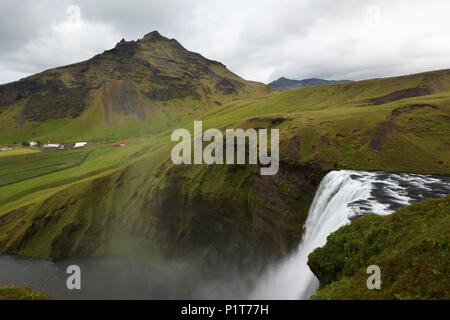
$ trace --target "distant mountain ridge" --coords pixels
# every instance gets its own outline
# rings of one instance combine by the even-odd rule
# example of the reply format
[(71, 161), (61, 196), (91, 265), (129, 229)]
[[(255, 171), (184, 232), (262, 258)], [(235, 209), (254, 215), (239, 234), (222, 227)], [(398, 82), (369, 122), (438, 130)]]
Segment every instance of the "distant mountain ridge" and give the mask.
[(314, 86), (326, 85), (331, 84), (345, 83), (352, 82), (351, 80), (327, 80), (316, 78), (312, 78), (300, 80), (294, 80), (288, 79), (284, 77), (279, 78), (279, 79), (268, 84), (268, 86), (274, 89), (278, 89), (284, 91), (293, 89), (298, 88)]

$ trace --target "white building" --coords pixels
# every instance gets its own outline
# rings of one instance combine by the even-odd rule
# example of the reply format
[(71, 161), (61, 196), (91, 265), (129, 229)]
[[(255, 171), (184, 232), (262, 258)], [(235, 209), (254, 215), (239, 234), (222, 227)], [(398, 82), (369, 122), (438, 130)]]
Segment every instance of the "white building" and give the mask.
[(83, 146), (87, 145), (87, 142), (76, 142), (74, 146), (74, 148), (85, 147)]
[(32, 142), (34, 141), (30, 142), (30, 146), (37, 146), (37, 142)]

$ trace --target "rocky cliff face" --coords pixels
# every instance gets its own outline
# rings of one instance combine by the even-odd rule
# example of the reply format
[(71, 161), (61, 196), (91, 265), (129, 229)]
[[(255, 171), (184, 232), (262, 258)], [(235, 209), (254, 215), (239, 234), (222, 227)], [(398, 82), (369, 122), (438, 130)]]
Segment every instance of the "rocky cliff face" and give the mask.
[(114, 173), (57, 193), (40, 203), (25, 206), (0, 217), (0, 254), (11, 253), (48, 258), (55, 260), (103, 255), (127, 254), (139, 252), (139, 256), (163, 257), (171, 259), (189, 258), (195, 260), (197, 269), (225, 264), (231, 264), (243, 267), (257, 266), (262, 261), (270, 261), (285, 254), (297, 245), (301, 235), (301, 230), (316, 189), (325, 172), (317, 167), (305, 167), (282, 164), (278, 176), (260, 176), (258, 166), (222, 166), (191, 168), (172, 165), (165, 161), (154, 174), (147, 169), (148, 159), (144, 159)]

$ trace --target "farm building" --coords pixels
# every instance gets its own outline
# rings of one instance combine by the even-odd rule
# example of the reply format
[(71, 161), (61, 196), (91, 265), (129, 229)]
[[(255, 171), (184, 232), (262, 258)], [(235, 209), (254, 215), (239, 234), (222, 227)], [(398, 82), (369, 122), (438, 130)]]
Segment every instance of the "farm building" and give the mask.
[(77, 148), (86, 146), (87, 144), (87, 142), (76, 142), (74, 146), (73, 147), (73, 148)]
[(0, 148), (0, 151), (7, 151), (12, 150), (12, 147), (4, 146)]
[(31, 143), (30, 141), (30, 146), (36, 146), (39, 144), (36, 142), (32, 141)]
[(49, 142), (49, 143), (44, 144), (44, 148), (60, 148), (62, 145), (61, 144), (56, 142), (52, 143)]
[(114, 146), (119, 147), (127, 146), (129, 143), (125, 141), (126, 142), (114, 143)]

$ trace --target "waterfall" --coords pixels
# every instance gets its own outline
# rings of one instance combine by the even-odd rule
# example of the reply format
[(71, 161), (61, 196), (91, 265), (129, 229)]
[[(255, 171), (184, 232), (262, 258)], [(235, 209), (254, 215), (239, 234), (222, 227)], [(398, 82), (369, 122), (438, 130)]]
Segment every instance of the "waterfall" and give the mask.
[(324, 245), (329, 234), (335, 231), (343, 225), (350, 223), (351, 219), (371, 212), (378, 214), (389, 214), (398, 208), (426, 198), (438, 198), (450, 193), (450, 177), (442, 177), (400, 173), (392, 174), (381, 172), (366, 172), (347, 170), (332, 171), (325, 176), (319, 186), (305, 222), (303, 236), (299, 246), (291, 255), (278, 264), (267, 269), (250, 295), (250, 299), (307, 299), (314, 294), (319, 285), (319, 281), (307, 266), (308, 255), (315, 249)]

